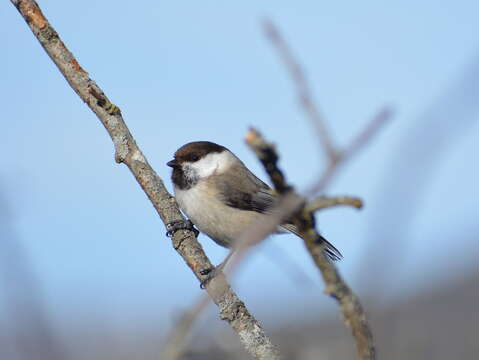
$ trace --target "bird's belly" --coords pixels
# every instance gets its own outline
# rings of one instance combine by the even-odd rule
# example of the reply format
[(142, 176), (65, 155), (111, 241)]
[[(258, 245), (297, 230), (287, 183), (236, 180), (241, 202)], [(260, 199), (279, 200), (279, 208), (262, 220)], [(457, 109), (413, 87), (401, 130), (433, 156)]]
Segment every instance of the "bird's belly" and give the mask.
[(228, 206), (223, 203), (213, 194), (208, 193), (205, 189), (201, 189), (200, 184), (188, 190), (176, 190), (175, 193), (177, 201), (181, 209), (196, 226), (199, 230), (207, 235), (211, 238), (218, 244), (225, 247), (231, 247), (235, 241), (245, 229), (254, 224), (257, 219), (265, 215), (252, 211), (242, 210)]

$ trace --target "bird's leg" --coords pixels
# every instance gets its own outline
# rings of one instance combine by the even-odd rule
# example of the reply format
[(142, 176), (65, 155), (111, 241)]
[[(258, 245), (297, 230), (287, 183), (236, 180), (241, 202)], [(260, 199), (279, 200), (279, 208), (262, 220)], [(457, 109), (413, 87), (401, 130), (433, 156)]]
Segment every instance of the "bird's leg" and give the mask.
[(218, 265), (216, 267), (205, 269), (201, 271), (200, 272), (201, 275), (205, 275), (206, 277), (205, 279), (201, 281), (200, 286), (201, 289), (205, 289), (206, 285), (210, 281), (220, 273), (226, 265), (229, 260), (233, 254), (233, 251), (230, 251), (226, 258)]
[(189, 220), (178, 220), (180, 221), (175, 221), (167, 224), (166, 226), (167, 232), (166, 231), (166, 236), (171, 237), (175, 234), (176, 231), (181, 230), (190, 230), (194, 232), (196, 238), (199, 234), (199, 231), (195, 228), (193, 223)]

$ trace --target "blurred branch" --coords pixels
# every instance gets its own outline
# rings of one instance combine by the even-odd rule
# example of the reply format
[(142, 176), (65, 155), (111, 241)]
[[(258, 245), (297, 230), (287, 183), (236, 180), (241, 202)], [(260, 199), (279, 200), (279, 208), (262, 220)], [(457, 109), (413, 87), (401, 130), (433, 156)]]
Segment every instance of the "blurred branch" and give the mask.
[(288, 44), (283, 38), (277, 28), (270, 20), (266, 19), (263, 23), (266, 35), (277, 50), (281, 59), (284, 63), (291, 77), (297, 88), (298, 99), (299, 103), (303, 108), (310, 118), (317, 131), (320, 142), (329, 159), (337, 159), (339, 155), (330, 136), (325, 122), (316, 104), (313, 100), (311, 89), (303, 70), (299, 63), (295, 58)]
[(341, 149), (335, 145), (330, 135), (325, 122), (313, 98), (308, 81), (300, 64), (296, 59), (290, 47), (272, 21), (266, 19), (263, 23), (266, 35), (276, 49), (280, 58), (285, 65), (286, 69), (290, 74), (297, 91), (299, 102), (315, 127), (317, 131), (321, 147), (327, 157), (328, 164), (319, 181), (318, 180), (308, 193), (315, 194), (324, 189), (336, 171), (338, 166), (342, 165), (354, 155), (361, 148), (366, 145), (369, 141), (387, 121), (391, 119), (392, 111), (388, 108), (381, 109), (373, 118), (371, 122), (350, 143), (345, 149)]
[[(318, 241), (321, 237), (315, 228), (314, 213), (304, 206), (295, 213), (293, 220), (294, 223), (298, 229), (307, 249), (321, 273), (326, 285), (326, 292), (339, 302), (344, 318), (345, 324), (351, 328), (355, 339), (359, 359), (363, 360), (370, 359), (375, 359), (375, 351), (372, 334), (365, 313), (359, 300), (342, 278), (335, 266), (325, 255), (325, 245), (324, 241)], [(258, 131), (251, 129), (246, 137), (246, 141), (255, 152), (267, 171), (277, 191), (283, 195), (294, 191), (292, 187), (286, 182), (281, 170), (277, 167), (278, 156), (273, 145), (266, 142)], [(329, 206), (335, 206), (338, 202), (331, 201), (328, 203), (324, 201), (322, 208)]]
[[(399, 134), (389, 156), (376, 189), (376, 206), (372, 209), (367, 228), (368, 246), (362, 247), (361, 257), (367, 265), (367, 271), (357, 272), (358, 282), (367, 282), (375, 296), (375, 301), (384, 301), (386, 295), (395, 296), (397, 278), (407, 267), (403, 263), (411, 260), (411, 253), (416, 253), (414, 242), (415, 238), (413, 229), (419, 213), (423, 210), (424, 202), (434, 190), (434, 185), (441, 177), (440, 172), (450, 168), (446, 160), (453, 152), (464, 151), (462, 140), (476, 132), (479, 118), (479, 104), (477, 100), (479, 92), (479, 50), (478, 48), (465, 66), (460, 68), (432, 102), (424, 106), (423, 110), (411, 120), (411, 125), (403, 133)], [(474, 176), (475, 167), (466, 166), (462, 171), (454, 174), (454, 178), (458, 181)], [(377, 274), (374, 283), (370, 282), (367, 274), (372, 271)], [(468, 156), (474, 156), (466, 151), (462, 162), (469, 163)], [(394, 268), (389, 266), (392, 260), (395, 264)], [(401, 243), (400, 247), (392, 245)]]
[[(72, 356), (60, 340), (61, 337), (49, 319), (41, 287), (36, 276), (32, 263), (20, 240), (13, 230), (12, 226), (13, 220), (9, 213), (8, 202), (0, 191), (0, 304), (3, 310), (0, 325), (0, 344), (0, 359), (68, 360)], [(2, 321), (6, 322), (6, 326), (2, 329)]]
[[(11, 0), (43, 47), (73, 89), (98, 117), (111, 137), (115, 147), (115, 160), (119, 163), (124, 163), (130, 170), (152, 203), (163, 222), (167, 224), (185, 220), (178, 208), (175, 200), (167, 191), (161, 179), (151, 167), (134, 140), (122, 117), (120, 109), (111, 103), (100, 87), (90, 78), (88, 74), (79, 64), (73, 55), (66, 47), (55, 30), (44, 16), (35, 1), (29, 0)], [(245, 348), (255, 359), (277, 359), (278, 355), (273, 345), (258, 322), (249, 312), (244, 304), (233, 291), (223, 275), (214, 277), (206, 290), (220, 310), (220, 318), (227, 321), (238, 335)], [(175, 249), (181, 256), (199, 280), (204, 280), (202, 273), (205, 269), (211, 269), (212, 265), (194, 235), (193, 231), (187, 230), (180, 230), (173, 235), (172, 242)]]
[(161, 352), (161, 359), (166, 360), (181, 360), (187, 350), (188, 340), (192, 327), (201, 313), (202, 313), (209, 303), (209, 297), (202, 295), (200, 296), (188, 311), (184, 312), (175, 324), (169, 333)]

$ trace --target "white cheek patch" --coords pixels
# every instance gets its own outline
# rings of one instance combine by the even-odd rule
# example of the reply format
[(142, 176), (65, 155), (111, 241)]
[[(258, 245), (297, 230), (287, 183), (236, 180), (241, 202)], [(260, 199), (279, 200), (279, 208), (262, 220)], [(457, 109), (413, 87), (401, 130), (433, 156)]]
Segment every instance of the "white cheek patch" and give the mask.
[(232, 163), (235, 159), (233, 155), (228, 151), (224, 151), (220, 153), (211, 153), (199, 160), (193, 163), (189, 163), (188, 166), (195, 174), (199, 178), (206, 178), (216, 173), (216, 174), (224, 172)]

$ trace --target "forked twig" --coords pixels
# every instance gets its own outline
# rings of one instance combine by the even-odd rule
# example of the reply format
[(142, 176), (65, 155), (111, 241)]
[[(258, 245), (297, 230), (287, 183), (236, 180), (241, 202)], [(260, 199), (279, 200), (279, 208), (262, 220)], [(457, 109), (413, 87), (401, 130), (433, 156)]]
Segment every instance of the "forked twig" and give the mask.
[(320, 115), (320, 111), (313, 98), (312, 92), (302, 67), (295, 57), (290, 47), (281, 34), (281, 33), (271, 20), (265, 19), (263, 23), (266, 35), (273, 45), (291, 77), (296, 88), (300, 104), (303, 109), (310, 119), (317, 132), (322, 151), (326, 154), (327, 160), (327, 164), (325, 169), (320, 176), (320, 180), (315, 182), (308, 191), (308, 196), (313, 196), (324, 189), (329, 182), (339, 166), (341, 166), (354, 155), (373, 138), (376, 134), (392, 117), (392, 111), (387, 107), (381, 110), (374, 116), (372, 120), (349, 144), (345, 149), (341, 149), (337, 146), (335, 146), (327, 127), (324, 117)]

